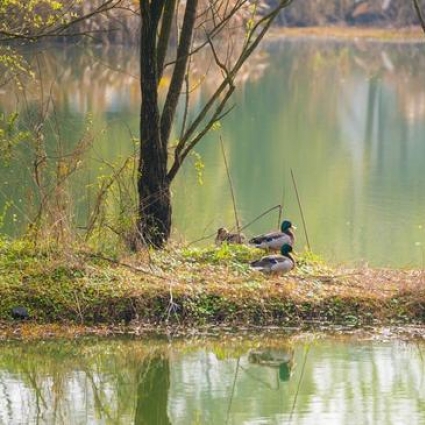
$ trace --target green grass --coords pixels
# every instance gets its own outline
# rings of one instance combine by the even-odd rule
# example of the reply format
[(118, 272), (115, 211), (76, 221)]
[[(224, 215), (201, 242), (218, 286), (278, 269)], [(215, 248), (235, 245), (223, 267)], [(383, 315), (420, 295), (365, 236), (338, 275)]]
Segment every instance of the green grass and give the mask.
[(43, 324), (49, 323), (91, 326), (95, 325), (166, 326), (186, 327), (201, 326), (301, 326), (313, 323), (350, 325), (355, 326), (383, 324), (422, 324), (425, 320), (425, 301), (424, 278), (421, 270), (354, 269), (331, 268), (310, 252), (299, 253), (296, 258), (298, 267), (287, 275), (268, 276), (249, 268), (249, 261), (264, 255), (262, 251), (244, 246), (225, 245), (221, 247), (195, 248), (169, 247), (164, 251), (142, 252), (116, 259), (81, 250), (65, 254), (39, 250), (22, 241), (8, 242), (2, 241), (0, 249), (0, 322), (5, 329), (16, 324), (10, 314), (12, 307), (20, 305), (28, 309), (31, 317), (30, 323)]

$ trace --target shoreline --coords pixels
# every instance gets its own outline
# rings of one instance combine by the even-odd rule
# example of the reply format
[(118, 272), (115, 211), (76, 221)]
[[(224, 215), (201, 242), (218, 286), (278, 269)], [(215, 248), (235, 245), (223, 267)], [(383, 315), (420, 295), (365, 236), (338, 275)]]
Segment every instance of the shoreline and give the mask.
[[(329, 268), (310, 254), (299, 254), (297, 268), (286, 275), (265, 275), (249, 268), (249, 260), (258, 257), (258, 250), (241, 246), (201, 249), (178, 249), (162, 252), (139, 253), (119, 260), (82, 252), (63, 257), (49, 258), (39, 253), (22, 252), (9, 261), (1, 254), (0, 259), (4, 277), (0, 283), (0, 337), (13, 334), (23, 327), (30, 329), (40, 326), (117, 329), (151, 329), (164, 330), (193, 329), (207, 327), (251, 328), (288, 327), (300, 328), (312, 326), (346, 326), (353, 328), (391, 326), (425, 326), (425, 302), (424, 271), (419, 269), (411, 270), (359, 268)], [(11, 316), (11, 308), (21, 306), (28, 310), (30, 320), (14, 320)]]
[(136, 339), (166, 337), (170, 339), (191, 338), (215, 338), (224, 335), (236, 335), (240, 334), (250, 337), (281, 335), (312, 335), (316, 337), (324, 336), (353, 337), (364, 339), (369, 339), (376, 336), (384, 340), (399, 339), (408, 340), (425, 339), (425, 324), (419, 325), (404, 325), (348, 326), (316, 323), (304, 324), (304, 326), (236, 326), (216, 325), (192, 327), (172, 326), (158, 326), (135, 323), (129, 326), (117, 325), (98, 325), (86, 326), (73, 324), (64, 326), (63, 324), (53, 323), (49, 324), (27, 323), (12, 324), (5, 321), (0, 321), (0, 342), (21, 341), (34, 341), (58, 339), (99, 338), (103, 339), (125, 337), (130, 337)]
[(271, 28), (265, 39), (270, 40), (277, 40), (281, 38), (293, 38), (333, 40), (338, 41), (345, 41), (350, 40), (358, 42), (362, 41), (375, 42), (413, 43), (425, 43), (425, 35), (420, 26), (398, 28), (358, 27), (331, 26), (327, 27), (291, 27)]

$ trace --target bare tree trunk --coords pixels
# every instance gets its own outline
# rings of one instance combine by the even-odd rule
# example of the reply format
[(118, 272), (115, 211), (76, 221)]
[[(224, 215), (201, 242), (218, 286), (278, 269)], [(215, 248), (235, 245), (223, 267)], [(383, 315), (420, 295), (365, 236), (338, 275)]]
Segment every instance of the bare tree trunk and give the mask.
[(151, 425), (155, 424), (166, 425), (170, 425), (170, 420), (168, 416), (167, 410), (170, 382), (170, 360), (163, 355), (158, 354), (150, 356), (142, 362), (138, 378), (138, 383), (136, 395), (136, 407), (134, 425)]
[[(161, 145), (159, 132), (154, 131), (155, 125), (151, 123), (146, 122), (150, 114), (142, 111), (141, 120), (144, 121), (142, 135), (141, 158), (139, 170), (140, 174), (138, 185), (139, 198), (139, 229), (144, 243), (153, 247), (161, 248), (168, 239), (170, 235), (171, 225), (171, 214), (172, 212), (170, 194), (170, 185), (163, 166), (166, 162), (163, 158), (166, 154), (160, 145)], [(147, 137), (146, 134), (152, 135)]]
[(140, 154), (138, 187), (139, 197), (139, 231), (145, 244), (160, 248), (169, 237), (171, 228), (171, 212), (170, 183), (167, 176), (167, 143), (161, 139), (160, 122), (160, 116), (158, 108), (158, 81), (156, 36), (162, 9), (162, 1), (155, 1), (150, 4), (145, 0), (141, 0), (142, 22), (140, 51), (141, 86), (142, 98), (140, 120), (141, 149)]
[[(161, 248), (170, 236), (172, 212), (170, 194), (170, 179), (167, 173), (167, 162), (168, 141), (174, 116), (182, 86), (186, 69), (196, 17), (196, 12), (198, 0), (187, 0), (183, 27), (177, 53), (177, 60), (170, 88), (161, 118), (158, 107), (158, 88), (159, 78), (162, 73), (165, 54), (164, 42), (162, 36), (158, 47), (157, 38), (158, 28), (161, 16), (163, 17), (161, 30), (166, 33), (163, 37), (168, 41), (171, 22), (169, 16), (173, 14), (176, 1), (166, 0), (152, 1), (140, 0), (142, 25), (141, 36), (141, 82), (142, 100), (140, 121), (141, 149), (138, 186), (139, 200), (139, 230), (144, 244)], [(163, 14), (165, 7), (167, 13)]]

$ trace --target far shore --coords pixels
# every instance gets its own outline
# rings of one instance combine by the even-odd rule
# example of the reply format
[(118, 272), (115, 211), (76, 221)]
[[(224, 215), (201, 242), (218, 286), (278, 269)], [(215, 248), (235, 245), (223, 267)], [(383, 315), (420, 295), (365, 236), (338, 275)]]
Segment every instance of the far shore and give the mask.
[(425, 41), (425, 35), (421, 27), (417, 26), (401, 28), (385, 28), (363, 27), (332, 26), (326, 27), (284, 27), (271, 29), (267, 36), (270, 39), (285, 37), (290, 38), (318, 38), (337, 39), (360, 41), (395, 42), (421, 43)]

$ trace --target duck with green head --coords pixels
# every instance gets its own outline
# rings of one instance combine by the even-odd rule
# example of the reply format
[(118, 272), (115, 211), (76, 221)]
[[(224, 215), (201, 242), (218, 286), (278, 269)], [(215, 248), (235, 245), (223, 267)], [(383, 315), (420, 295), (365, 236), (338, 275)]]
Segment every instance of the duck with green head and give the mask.
[(292, 247), (296, 238), (291, 230), (295, 228), (289, 220), (284, 220), (281, 224), (281, 230), (256, 236), (249, 240), (249, 244), (258, 248), (275, 250), (279, 250), (284, 244), (288, 244)]
[(280, 250), (280, 254), (268, 255), (263, 257), (259, 260), (254, 261), (250, 263), (251, 268), (267, 273), (287, 273), (295, 267), (295, 262), (291, 255), (292, 249), (291, 245), (287, 244), (283, 244)]

